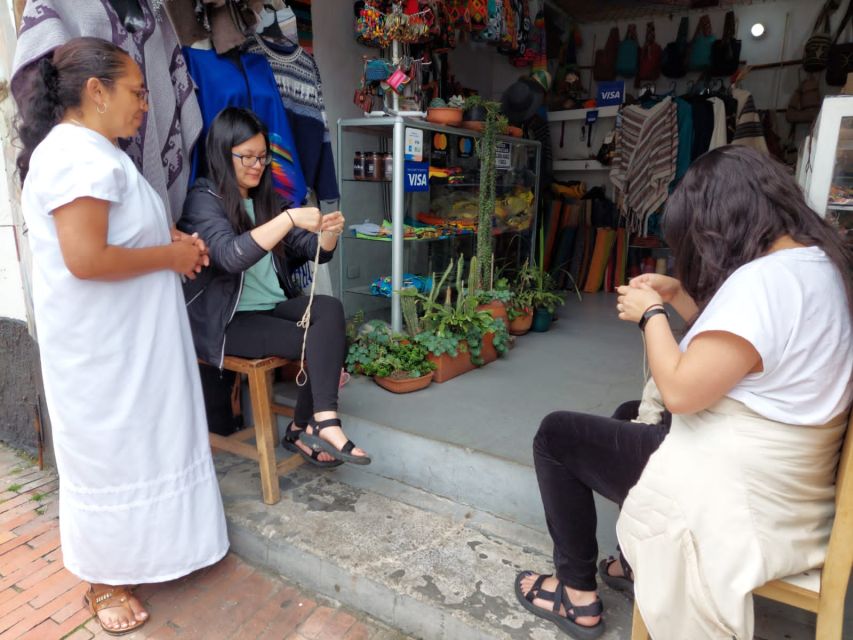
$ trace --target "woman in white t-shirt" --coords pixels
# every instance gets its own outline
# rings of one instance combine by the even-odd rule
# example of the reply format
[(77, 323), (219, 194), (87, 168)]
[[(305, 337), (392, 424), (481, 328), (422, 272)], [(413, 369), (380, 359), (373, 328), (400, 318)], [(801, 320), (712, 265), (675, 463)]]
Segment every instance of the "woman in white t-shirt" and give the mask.
[(208, 263), (205, 246), (199, 239), (173, 230), (161, 199), (118, 145), (119, 139), (135, 137), (147, 113), (147, 90), (139, 67), (121, 48), (98, 38), (76, 38), (57, 48), (40, 66), (20, 105), (19, 135), (24, 147), (17, 161), (23, 183), (22, 202), (33, 259), (33, 300), (44, 384), (60, 481), (60, 532), (64, 564), (69, 571), (92, 584), (85, 597), (104, 630), (113, 636), (128, 633), (145, 623), (147, 614), (129, 585), (171, 580), (218, 561), (229, 549), (223, 509), (208, 442), (204, 405), (180, 277), (194, 278)]
[[(522, 571), (516, 580), (516, 593), (524, 608), (555, 623), (575, 638), (595, 638), (603, 633), (602, 606), (595, 589), (596, 556), (593, 490), (622, 505), (617, 531), (622, 554), (598, 564), (599, 577), (613, 587), (634, 593), (650, 634), (657, 640), (751, 640), (753, 629), (752, 591), (766, 582), (821, 565), (834, 513), (834, 483), (838, 457), (853, 396), (853, 332), (853, 254), (835, 230), (808, 207), (799, 188), (781, 165), (753, 149), (729, 145), (710, 152), (695, 161), (667, 204), (664, 222), (666, 239), (673, 252), (678, 279), (655, 274), (640, 276), (619, 289), (617, 309), (621, 320), (638, 323), (644, 335), (652, 377), (636, 422), (637, 405), (616, 420), (559, 411), (544, 418), (534, 445), (534, 459), (554, 550), (556, 577)], [(664, 304), (670, 305), (688, 324), (688, 332), (679, 345), (670, 329)]]

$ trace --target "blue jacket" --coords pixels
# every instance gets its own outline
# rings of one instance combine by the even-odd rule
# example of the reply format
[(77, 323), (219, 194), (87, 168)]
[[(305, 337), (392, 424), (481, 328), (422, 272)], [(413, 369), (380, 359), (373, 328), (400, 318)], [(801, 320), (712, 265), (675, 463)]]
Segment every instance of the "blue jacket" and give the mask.
[[(212, 182), (205, 178), (200, 178), (186, 197), (182, 216), (178, 222), (178, 228), (187, 233), (197, 232), (207, 245), (211, 263), (195, 280), (186, 280), (184, 291), (197, 356), (207, 363), (221, 368), (224, 356), (225, 332), (235, 313), (242, 288), (243, 273), (268, 253), (257, 243), (249, 232), (239, 233), (234, 229)], [(273, 263), (285, 296), (291, 299), (302, 294), (292, 279), (293, 272), (316, 255), (318, 235), (296, 227), (284, 237), (285, 260), (273, 253)], [(335, 252), (320, 250), (320, 263), (328, 262)], [(282, 209), (286, 206), (282, 200)]]

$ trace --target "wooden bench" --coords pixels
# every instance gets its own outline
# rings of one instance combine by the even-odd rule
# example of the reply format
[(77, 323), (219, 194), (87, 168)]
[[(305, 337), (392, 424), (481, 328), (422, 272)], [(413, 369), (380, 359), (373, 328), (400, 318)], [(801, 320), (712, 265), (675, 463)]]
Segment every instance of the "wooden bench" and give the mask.
[[(224, 356), (223, 369), (248, 376), (248, 380), (254, 429), (246, 428), (227, 437), (211, 433), (209, 437), (211, 449), (223, 451), (256, 461), (259, 465), (263, 500), (265, 504), (276, 504), (280, 499), (279, 475), (283, 475), (296, 468), (304, 462), (301, 456), (295, 454), (277, 462), (275, 450), (278, 442), (278, 430), (275, 415), (293, 416), (293, 409), (272, 401), (272, 375), (274, 370), (292, 363), (288, 359), (273, 357), (257, 359), (248, 359), (232, 356)], [(255, 447), (245, 442), (254, 435), (256, 443)]]
[[(754, 590), (753, 594), (816, 613), (816, 640), (841, 640), (844, 614), (845, 598), (853, 564), (853, 413), (851, 413), (838, 465), (836, 485), (836, 512), (829, 540), (824, 566), (798, 575), (772, 581)], [(649, 634), (635, 601), (632, 626), (631, 640), (649, 640)]]

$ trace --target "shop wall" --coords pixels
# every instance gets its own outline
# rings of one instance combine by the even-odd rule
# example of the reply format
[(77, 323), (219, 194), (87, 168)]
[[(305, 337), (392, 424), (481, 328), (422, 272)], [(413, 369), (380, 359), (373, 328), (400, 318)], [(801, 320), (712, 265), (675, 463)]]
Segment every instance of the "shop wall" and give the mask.
[(27, 322), (28, 314), (21, 266), (29, 264), (25, 237), (22, 233), (20, 205), (20, 193), (14, 161), (16, 154), (13, 144), (13, 127), (14, 105), (8, 87), (16, 39), (11, 0), (0, 2), (0, 140), (3, 144), (0, 156), (0, 364), (0, 441), (34, 452), (37, 446), (34, 428), (34, 418), (41, 391), (41, 382), (37, 346), (30, 334)]
[[(801, 58), (804, 43), (811, 34), (815, 20), (823, 4), (817, 1), (779, 0), (779, 1), (734, 6), (737, 23), (736, 37), (742, 40), (741, 59), (751, 64), (765, 64)], [(584, 44), (578, 52), (579, 65), (592, 65), (595, 49), (603, 47), (611, 28), (617, 26), (623, 38), (629, 23), (636, 23), (641, 43), (645, 35), (645, 22), (654, 21), (657, 41), (662, 47), (675, 39), (680, 19), (685, 15), (689, 16), (690, 25), (689, 38), (691, 39), (699, 18), (705, 14), (709, 15), (716, 37), (722, 36), (725, 8), (674, 13), (670, 16), (659, 16), (614, 22), (591, 23), (580, 26)], [(799, 82), (800, 67), (792, 66), (779, 69), (755, 71), (744, 79), (741, 86), (752, 93), (758, 109), (785, 108), (790, 97)], [(759, 21), (766, 26), (766, 35), (757, 41), (749, 33), (750, 26)], [(686, 91), (689, 80), (694, 80), (698, 74), (692, 73), (677, 82), (677, 92)], [(672, 81), (662, 77), (657, 84), (658, 92), (666, 92), (672, 87)], [(837, 11), (832, 22), (832, 30), (836, 28), (843, 16), (846, 2), (843, 7)], [(590, 87), (591, 71), (583, 71), (584, 87)], [(788, 131), (783, 127), (784, 117), (780, 115), (778, 132)], [(828, 88), (824, 84), (824, 93), (837, 93), (837, 88)], [(788, 19), (787, 38), (785, 34), (786, 15)], [(633, 85), (633, 81), (627, 80), (626, 84)]]

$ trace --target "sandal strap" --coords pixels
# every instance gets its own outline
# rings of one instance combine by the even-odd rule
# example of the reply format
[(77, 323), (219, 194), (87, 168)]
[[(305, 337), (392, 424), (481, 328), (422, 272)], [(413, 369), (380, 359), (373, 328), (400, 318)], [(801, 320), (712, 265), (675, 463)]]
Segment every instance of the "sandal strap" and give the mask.
[(574, 620), (579, 617), (591, 617), (603, 615), (603, 605), (601, 599), (597, 597), (593, 603), (581, 606), (575, 605), (566, 597), (567, 612), (569, 619)]
[[(551, 576), (543, 574), (540, 574), (537, 578), (534, 583), (525, 595), (525, 599), (532, 604), (533, 600), (541, 593), (541, 586), (545, 579)], [(527, 575), (531, 575), (529, 571)], [(552, 592), (545, 592), (550, 594)], [(551, 599), (546, 597), (545, 599)]]
[(113, 587), (113, 588), (95, 593), (91, 588), (88, 594), (88, 600), (95, 616), (101, 611), (108, 608), (121, 607), (125, 607), (130, 608), (129, 602), (130, 592), (127, 588), (121, 587)]
[(335, 426), (341, 427), (343, 422), (338, 418), (332, 418), (317, 422), (312, 422), (312, 426), (314, 427), (314, 432), (317, 434), (325, 428)]
[(347, 441), (344, 445), (341, 450), (343, 453), (350, 454), (356, 446), (351, 440), (347, 440)]

